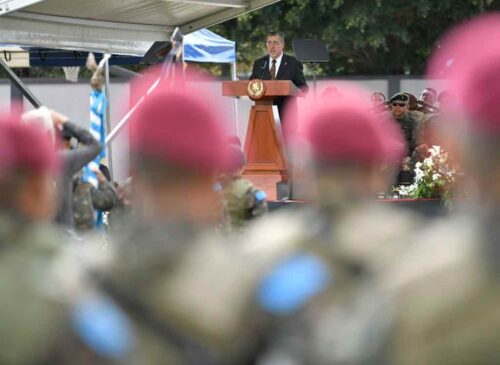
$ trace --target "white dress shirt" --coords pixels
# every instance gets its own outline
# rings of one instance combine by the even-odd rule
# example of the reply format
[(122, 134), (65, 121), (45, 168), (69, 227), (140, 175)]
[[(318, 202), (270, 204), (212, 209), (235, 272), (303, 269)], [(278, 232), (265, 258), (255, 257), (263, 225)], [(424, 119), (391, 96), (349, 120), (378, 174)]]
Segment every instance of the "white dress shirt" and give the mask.
[[(275, 73), (276, 71), (275, 77), (278, 73), (279, 69), (283, 56), (283, 53), (281, 53), (281, 55), (277, 58), (276, 59), (276, 66)], [(272, 65), (272, 61), (273, 59), (270, 55), (269, 58), (269, 70), (270, 72)]]

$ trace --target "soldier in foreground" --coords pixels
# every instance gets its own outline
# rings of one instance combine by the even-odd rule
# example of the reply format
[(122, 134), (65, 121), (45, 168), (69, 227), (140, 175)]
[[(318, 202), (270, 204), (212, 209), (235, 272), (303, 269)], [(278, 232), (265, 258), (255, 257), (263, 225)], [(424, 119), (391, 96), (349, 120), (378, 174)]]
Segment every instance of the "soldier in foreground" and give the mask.
[(56, 174), (57, 156), (52, 141), (37, 126), (21, 124), (19, 118), (0, 117), (0, 242), (0, 337), (1, 341), (0, 364), (111, 364), (126, 363), (133, 348), (133, 336), (127, 319), (113, 303), (96, 292), (91, 294), (80, 292), (68, 295), (53, 268), (62, 246), (69, 243), (61, 240), (62, 235), (49, 226), (56, 207), (54, 182)]
[[(258, 302), (264, 312), (272, 317), (268, 320), (272, 329), (267, 332), (267, 349), (260, 354), (260, 364), (317, 364), (342, 363), (343, 358), (350, 356), (366, 357), (373, 361), (378, 360), (381, 348), (354, 349), (348, 342), (349, 331), (365, 330), (353, 323), (342, 327), (343, 336), (331, 329), (337, 325), (336, 315), (343, 310), (349, 313), (351, 304), (377, 312), (385, 305), (384, 298), (375, 292), (367, 294), (364, 302), (355, 302), (352, 293), (371, 282), (385, 267), (387, 263), (397, 259), (399, 253), (405, 250), (405, 241), (418, 227), (419, 221), (413, 215), (398, 211), (376, 202), (376, 194), (390, 185), (405, 149), (404, 140), (397, 125), (382, 114), (371, 113), (368, 102), (360, 108), (359, 101), (369, 98), (360, 90), (343, 90), (344, 97), (337, 102), (318, 108), (311, 108), (312, 112), (304, 116), (304, 136), (311, 152), (311, 159), (307, 165), (313, 167), (312, 179), (316, 184), (316, 195), (313, 201), (314, 208), (301, 211), (280, 212), (259, 222), (248, 231), (246, 253), (263, 256), (266, 251), (274, 251), (274, 257), (258, 287)], [(386, 329), (390, 323), (387, 317), (380, 316), (369, 323)], [(369, 343), (369, 333), (361, 341), (365, 344)], [(300, 149), (303, 154), (308, 150), (301, 145)]]
[(492, 62), (500, 57), (497, 41), (500, 34), (499, 19), (497, 14), (478, 18), (458, 27), (443, 40), (441, 47), (431, 61), (431, 77), (439, 73), (439, 64), (452, 54), (457, 59), (456, 68), (450, 72), (451, 87), (460, 106), (443, 110), (443, 128), (459, 143), (464, 169), (470, 182), (469, 189), (470, 198), (453, 219), (446, 223), (438, 224), (415, 238), (417, 245), (402, 258), (399, 264), (387, 271), (383, 278), (383, 286), (394, 296), (395, 312), (395, 323), (388, 352), (396, 364), (495, 364), (500, 362), (500, 335), (494, 329), (500, 325), (499, 229), (498, 222), (500, 215), (500, 197), (497, 178), (500, 152), (500, 112), (496, 102), (500, 87), (499, 69), (498, 62)]
[[(499, 15), (491, 15), (465, 23), (442, 40), (440, 48), (431, 60), (430, 79), (442, 72), (442, 65), (452, 55), (456, 58), (455, 68), (447, 75), (457, 103), (443, 111), (442, 125), (459, 145), (463, 156), (463, 166), (470, 181), (469, 200), (448, 220), (435, 222), (408, 238), (408, 249), (400, 253), (395, 261), (389, 262), (370, 285), (353, 293), (356, 303), (363, 303), (368, 293), (378, 292), (388, 303), (375, 312), (361, 306), (349, 311), (347, 307), (338, 311), (332, 332), (344, 337), (353, 347), (352, 355), (329, 364), (424, 364), (428, 365), (467, 364), (496, 364), (500, 362), (500, 337), (496, 329), (500, 324), (499, 236), (500, 196), (497, 177), (500, 158), (500, 109), (491, 104), (500, 93), (500, 67), (496, 61), (500, 56), (497, 40), (500, 35)], [(369, 356), (356, 356), (371, 348), (382, 349), (379, 362), (373, 362)], [(363, 331), (342, 332), (350, 324), (362, 324)], [(390, 325), (383, 328), (377, 325), (377, 318), (388, 318)], [(338, 354), (346, 353), (339, 347)], [(361, 341), (371, 334), (366, 342)]]
[[(243, 258), (232, 251), (232, 247), (215, 233), (222, 211), (219, 194), (213, 188), (216, 176), (226, 162), (226, 137), (221, 128), (221, 117), (196, 93), (185, 90), (172, 90), (168, 84), (161, 84), (140, 107), (131, 122), (131, 170), (134, 181), (132, 196), (133, 216), (129, 216), (125, 224), (116, 223), (116, 229), (110, 244), (111, 262), (90, 269), (90, 276), (132, 316), (139, 335), (138, 346), (149, 355), (148, 364), (188, 364), (243, 363), (240, 339), (249, 339), (243, 332), (250, 331), (251, 317), (242, 316), (248, 302), (246, 294), (242, 290), (248, 277)], [(236, 296), (230, 293), (236, 289)]]

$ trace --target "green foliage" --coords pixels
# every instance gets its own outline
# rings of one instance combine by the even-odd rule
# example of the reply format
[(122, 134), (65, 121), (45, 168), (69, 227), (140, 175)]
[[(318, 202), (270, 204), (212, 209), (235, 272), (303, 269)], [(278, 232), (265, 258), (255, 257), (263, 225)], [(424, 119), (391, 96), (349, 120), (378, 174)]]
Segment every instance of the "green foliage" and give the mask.
[(420, 75), (424, 73), (427, 59), (439, 38), (451, 25), (488, 10), (500, 9), (500, 0), (425, 0), (413, 1), (379, 0), (283, 0), (283, 1), (210, 28), (214, 31), (237, 42), (237, 54), (241, 72), (249, 72), (253, 61), (265, 53), (265, 40), (267, 32), (271, 30), (280, 30), (286, 34), (287, 50), (291, 54), (291, 40), (295, 38), (305, 38), (320, 39), (327, 44), (331, 59), (329, 63), (321, 65), (321, 73), (329, 75), (348, 74), (363, 74), (367, 75), (386, 74), (409, 74)]

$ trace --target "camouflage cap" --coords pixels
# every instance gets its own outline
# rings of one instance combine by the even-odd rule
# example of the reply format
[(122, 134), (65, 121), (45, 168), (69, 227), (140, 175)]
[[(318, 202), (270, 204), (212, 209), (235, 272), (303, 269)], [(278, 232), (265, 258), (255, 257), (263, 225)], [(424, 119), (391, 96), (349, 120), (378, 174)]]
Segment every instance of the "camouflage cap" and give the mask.
[(221, 117), (214, 112), (215, 106), (208, 106), (204, 100), (204, 96), (196, 92), (189, 92), (184, 89), (176, 90), (169, 86), (159, 86), (152, 92), (138, 109), (131, 122), (130, 129), (131, 153), (156, 159), (169, 164), (202, 173), (213, 173), (219, 168), (224, 159), (226, 137), (220, 125)]
[(0, 116), (0, 180), (8, 178), (12, 172), (19, 171), (23, 171), (34, 174), (40, 174), (48, 172), (55, 171), (57, 164), (57, 157), (55, 149), (51, 140), (43, 130), (35, 125), (32, 125), (20, 123), (20, 117), (12, 117)]

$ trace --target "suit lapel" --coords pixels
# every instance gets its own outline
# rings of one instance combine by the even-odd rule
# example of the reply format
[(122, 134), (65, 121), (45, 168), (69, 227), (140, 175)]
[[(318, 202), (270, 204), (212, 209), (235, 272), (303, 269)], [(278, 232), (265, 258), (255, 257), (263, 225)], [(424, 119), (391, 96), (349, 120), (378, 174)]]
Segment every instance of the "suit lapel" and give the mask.
[(262, 77), (263, 80), (270, 80), (271, 78), (268, 61), (269, 59), (270, 58), (266, 58), (262, 61), (261, 66), (262, 64), (261, 69), (263, 68)]
[(281, 80), (288, 66), (288, 59), (284, 53), (283, 55), (280, 66), (277, 73), (276, 78), (277, 80)]

